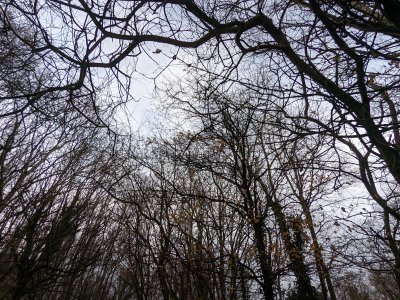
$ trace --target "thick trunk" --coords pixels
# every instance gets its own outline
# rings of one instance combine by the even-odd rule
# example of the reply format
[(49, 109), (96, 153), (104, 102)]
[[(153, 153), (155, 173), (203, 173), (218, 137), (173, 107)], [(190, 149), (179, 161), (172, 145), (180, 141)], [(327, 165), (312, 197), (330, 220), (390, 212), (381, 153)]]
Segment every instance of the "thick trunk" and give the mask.
[(258, 257), (263, 277), (263, 283), (262, 287), (265, 299), (270, 300), (268, 299), (274, 300), (274, 292), (273, 288), (274, 282), (274, 278), (272, 270), (271, 259), (267, 253), (266, 240), (263, 224), (260, 220), (256, 220), (253, 224), (254, 235), (257, 249)]
[(267, 186), (263, 180), (259, 177), (258, 181), (267, 198), (267, 203), (272, 210), (277, 221), (281, 236), (284, 243), (285, 248), (291, 262), (291, 268), (297, 280), (298, 291), (305, 299), (312, 300), (317, 300), (317, 298), (314, 287), (311, 285), (311, 281), (308, 273), (308, 269), (304, 262), (304, 258), (301, 252), (301, 250), (292, 239), (290, 235), (290, 227), (288, 226), (282, 206), (278, 202), (274, 200), (270, 194)]
[(395, 277), (398, 290), (400, 291), (400, 250), (395, 239), (394, 238), (391, 230), (390, 217), (388, 212), (384, 212), (384, 218), (385, 228), (386, 238), (388, 242), (390, 248), (393, 254), (394, 258), (394, 266), (393, 270)]

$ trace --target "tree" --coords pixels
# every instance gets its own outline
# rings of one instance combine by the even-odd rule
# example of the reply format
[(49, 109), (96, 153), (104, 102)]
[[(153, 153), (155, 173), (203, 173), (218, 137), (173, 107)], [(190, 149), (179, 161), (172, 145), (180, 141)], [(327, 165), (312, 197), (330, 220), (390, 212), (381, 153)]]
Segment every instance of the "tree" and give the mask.
[[(75, 3), (52, 1), (27, 3), (16, 1), (3, 4), (3, 11), (19, 16), (22, 23), (36, 30), (40, 45), (32, 46), (28, 40), (18, 36), (21, 41), (42, 57), (43, 64), (50, 74), (65, 74), (61, 80), (53, 80), (51, 86), (40, 87), (38, 92), (26, 94), (33, 99), (47, 92), (67, 90), (74, 94), (83, 89), (89, 91), (94, 89), (93, 70), (105, 69), (114, 74), (117, 80), (126, 75), (124, 69), (132, 69), (127, 62), (145, 50), (144, 44), (166, 44), (183, 48), (197, 48), (198, 66), (213, 66), (213, 56), (222, 64), (214, 69), (224, 81), (231, 79), (245, 81), (240, 72), (234, 72), (250, 58), (262, 68), (267, 67), (276, 78), (267, 85), (256, 87), (269, 91), (279, 91), (276, 97), (285, 97), (290, 94), (303, 103), (304, 112), (290, 117), (314, 120), (314, 126), (309, 131), (330, 134), (353, 151), (359, 161), (361, 178), (373, 199), (395, 218), (399, 218), (396, 200), (381, 195), (372, 174), (375, 164), (380, 164), (397, 185), (400, 181), (400, 154), (398, 148), (397, 111), (398, 67), (397, 42), (399, 29), (397, 20), (393, 17), (398, 8), (397, 1), (299, 1), (289, 0), (277, 3), (273, 1), (217, 2), (183, 0), (175, 1), (136, 1), (126, 5), (118, 2), (82, 1)], [(326, 120), (313, 114), (314, 104), (322, 101), (323, 105), (320, 109), (331, 111)], [(120, 44), (108, 48), (103, 46), (111, 40), (118, 40)], [(60, 35), (48, 18), (52, 18), (63, 31)], [(176, 54), (165, 54), (166, 59), (178, 58)], [(354, 144), (355, 138), (362, 147), (363, 152)], [(159, 49), (154, 53), (161, 54), (163, 50)], [(78, 14), (82, 22), (76, 22)]]
[[(22, 26), (12, 29), (4, 19), (5, 15), (1, 15), (0, 24), (1, 35), (0, 42), (1, 77), (0, 81), (1, 105), (2, 113), (0, 120), (0, 290), (1, 298), (11, 299), (44, 298), (57, 294), (73, 295), (72, 286), (82, 280), (83, 276), (102, 258), (101, 253), (107, 249), (102, 243), (102, 235), (106, 233), (106, 220), (104, 215), (109, 214), (106, 198), (100, 187), (102, 169), (110, 162), (105, 159), (108, 139), (95, 128), (90, 128), (77, 112), (68, 108), (56, 93), (48, 94), (31, 105), (25, 105), (20, 97), (26, 91), (38, 88), (46, 79), (45, 71), (39, 76), (42, 70), (29, 48), (18, 41), (22, 34), (28, 39), (35, 37), (33, 33)], [(8, 15), (8, 21), (15, 25), (15, 18)], [(16, 102), (11, 102), (6, 99), (14, 98)]]
[[(399, 75), (399, 42), (400, 24), (396, 17), (400, 12), (400, 6), (396, 0), (362, 1), (318, 0), (244, 1), (161, 0), (124, 2), (99, 0), (70, 2), (55, 1), (1, 1), (3, 27), (12, 34), (11, 40), (24, 55), (23, 68), (30, 65), (29, 60), (39, 61), (40, 68), (29, 75), (42, 80), (33, 80), (30, 87), (15, 89), (7, 83), (1, 90), (11, 90), (1, 96), (2, 106), (7, 107), (5, 115), (22, 113), (33, 107), (45, 111), (52, 111), (48, 101), (54, 96), (64, 108), (59, 111), (77, 111), (100, 127), (110, 105), (94, 95), (101, 83), (96, 78), (115, 78), (119, 83), (120, 96), (130, 96), (130, 76), (141, 53), (145, 52), (152, 57), (163, 56), (169, 62), (183, 62), (191, 70), (197, 69), (206, 81), (212, 77), (214, 84), (207, 83), (208, 91), (216, 87), (227, 90), (241, 86), (265, 96), (262, 100), (269, 104), (285, 103), (285, 110), (276, 107), (275, 112), (281, 116), (278, 120), (256, 117), (254, 112), (240, 119), (232, 118), (232, 105), (219, 110), (223, 118), (208, 126), (219, 125), (227, 136), (213, 136), (211, 141), (207, 135), (197, 142), (224, 148), (228, 144), (232, 153), (228, 161), (219, 161), (218, 154), (211, 157), (213, 169), (238, 191), (245, 206), (235, 206), (236, 212), (241, 211), (249, 219), (258, 244), (259, 265), (262, 275), (265, 297), (271, 297), (274, 279), (267, 277), (279, 269), (270, 266), (269, 261), (272, 251), (265, 251), (272, 243), (268, 236), (268, 225), (260, 215), (273, 216), (280, 233), (287, 233), (280, 238), (298, 281), (305, 280), (298, 286), (311, 292), (312, 287), (304, 253), (305, 242), (302, 235), (295, 231), (300, 217), (283, 209), (281, 195), (274, 193), (280, 182), (271, 178), (288, 180), (301, 174), (293, 172), (271, 174), (274, 164), (270, 163), (270, 169), (264, 167), (266, 182), (258, 173), (260, 165), (255, 154), (260, 153), (270, 162), (264, 150), (254, 147), (254, 140), (247, 136), (255, 121), (277, 123), (286, 130), (285, 148), (293, 141), (309, 136), (317, 136), (328, 141), (326, 145), (336, 152), (341, 164), (335, 167), (340, 177), (345, 173), (362, 182), (370, 197), (379, 207), (383, 228), (378, 231), (374, 228), (368, 234), (374, 233), (389, 252), (386, 260), (394, 260), (390, 267), (400, 288), (400, 259), (398, 245), (398, 222), (400, 218), (398, 195), (400, 179), (400, 139), (398, 115)], [(298, 190), (305, 185), (302, 178), (292, 188), (293, 195), (298, 195), (296, 202), (305, 213), (309, 209)], [(6, 68), (17, 56), (18, 51), (5, 56)], [(179, 50), (184, 48), (193, 58), (189, 63)], [(298, 164), (296, 155), (288, 155), (293, 164)], [(259, 195), (270, 201), (260, 206)], [(21, 28), (29, 28), (29, 35), (20, 34)], [(268, 115), (265, 108), (260, 108), (256, 114)], [(347, 166), (357, 163), (357, 172)], [(166, 254), (170, 251), (168, 243), (165, 239)], [(204, 127), (214, 134), (213, 127)]]
[[(264, 290), (264, 298), (272, 299), (277, 281), (282, 272), (289, 270), (294, 273), (298, 283), (299, 293), (310, 298), (317, 296), (311, 282), (309, 267), (306, 261), (308, 238), (305, 228), (309, 229), (312, 237), (311, 252), (314, 257), (325, 299), (327, 299), (327, 282), (331, 297), (335, 299), (334, 287), (319, 244), (311, 211), (316, 209), (311, 207), (324, 202), (320, 201), (335, 190), (337, 175), (333, 170), (335, 164), (329, 161), (331, 153), (322, 140), (317, 137), (291, 137), (291, 130), (297, 126), (282, 121), (286, 109), (285, 105), (262, 100), (256, 95), (240, 90), (234, 94), (220, 93), (215, 89), (200, 85), (196, 91), (192, 83), (193, 93), (170, 91), (171, 98), (166, 107), (176, 107), (194, 125), (193, 132), (179, 134), (175, 142), (165, 146), (171, 148), (172, 154), (163, 154), (178, 161), (192, 170), (191, 178), (195, 172), (208, 173), (213, 180), (209, 185), (220, 185), (219, 190), (224, 194), (225, 185), (232, 186), (226, 194), (239, 193), (238, 202), (226, 201), (251, 229), (260, 275), (260, 285)], [(282, 261), (287, 264), (286, 269), (280, 263), (283, 252), (286, 256)], [(214, 203), (218, 201), (215, 196), (206, 198)], [(185, 101), (189, 97), (193, 97), (191, 101)], [(275, 236), (279, 242), (275, 242)]]

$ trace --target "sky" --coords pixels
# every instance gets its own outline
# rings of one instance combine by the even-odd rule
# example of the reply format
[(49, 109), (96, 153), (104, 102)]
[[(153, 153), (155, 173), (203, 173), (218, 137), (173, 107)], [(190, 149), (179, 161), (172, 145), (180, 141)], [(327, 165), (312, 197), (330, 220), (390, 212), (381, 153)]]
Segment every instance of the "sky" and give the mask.
[[(125, 111), (121, 114), (121, 118), (128, 122), (132, 131), (137, 132), (142, 135), (150, 135), (155, 123), (162, 121), (165, 128), (172, 124), (176, 120), (166, 119), (165, 113), (160, 109), (161, 99), (166, 95), (161, 91), (165, 86), (183, 78), (186, 76), (187, 67), (184, 61), (184, 55), (175, 60), (170, 58), (177, 52), (177, 48), (173, 47), (168, 47), (160, 45), (152, 44), (146, 52), (141, 54), (137, 60), (135, 72), (133, 73), (131, 85), (131, 94), (134, 99), (129, 102), (126, 106), (128, 116)], [(157, 53), (159, 49), (162, 53)]]

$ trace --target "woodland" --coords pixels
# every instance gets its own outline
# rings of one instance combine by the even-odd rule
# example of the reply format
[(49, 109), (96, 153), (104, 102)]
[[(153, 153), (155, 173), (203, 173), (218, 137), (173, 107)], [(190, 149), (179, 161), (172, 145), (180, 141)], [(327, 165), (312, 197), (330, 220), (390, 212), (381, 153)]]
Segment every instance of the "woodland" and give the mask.
[[(399, 300), (400, 294), (400, 0), (149, 0), (0, 0), (0, 299), (187, 300), (195, 299), (230, 300)], [(144, 78), (153, 82), (154, 116), (138, 130), (132, 125), (131, 103), (141, 103), (137, 83)]]

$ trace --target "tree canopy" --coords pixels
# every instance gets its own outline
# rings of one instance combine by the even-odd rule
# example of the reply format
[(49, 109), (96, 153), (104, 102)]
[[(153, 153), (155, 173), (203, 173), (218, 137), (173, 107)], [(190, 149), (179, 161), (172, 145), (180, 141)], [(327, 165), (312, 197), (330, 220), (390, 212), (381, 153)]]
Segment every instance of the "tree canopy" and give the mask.
[[(400, 78), (400, 4), (398, 0), (359, 1), (321, 0), (250, 1), (162, 0), (151, 1), (81, 0), (0, 1), (0, 123), (4, 128), (0, 133), (0, 237), (0, 268), (5, 270), (0, 283), (0, 295), (14, 299), (34, 298), (91, 297), (149, 299), (324, 299), (397, 298), (400, 290), (399, 199), (400, 169), (399, 86)], [(137, 76), (137, 65), (147, 56), (159, 65), (160, 71), (173, 65), (181, 66), (185, 75), (160, 85), (160, 101), (169, 113), (187, 121), (182, 130), (158, 136), (147, 137), (120, 134), (115, 118), (118, 111), (136, 95), (131, 83)], [(362, 269), (372, 287), (361, 283), (353, 273)], [(92, 286), (92, 296), (84, 293), (87, 286)]]

